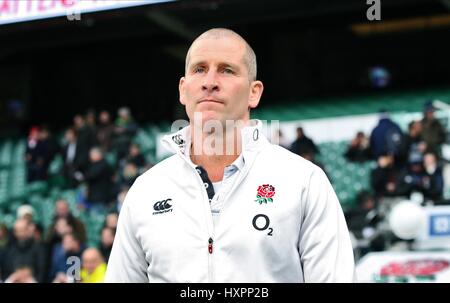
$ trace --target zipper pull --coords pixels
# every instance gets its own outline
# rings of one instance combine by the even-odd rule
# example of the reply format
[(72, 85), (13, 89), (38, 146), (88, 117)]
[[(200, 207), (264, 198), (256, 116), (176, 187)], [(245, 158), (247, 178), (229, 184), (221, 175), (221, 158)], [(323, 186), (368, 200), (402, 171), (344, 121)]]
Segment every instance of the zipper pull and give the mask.
[(208, 250), (211, 255), (213, 252), (213, 239), (211, 238), (209, 238), (208, 243)]

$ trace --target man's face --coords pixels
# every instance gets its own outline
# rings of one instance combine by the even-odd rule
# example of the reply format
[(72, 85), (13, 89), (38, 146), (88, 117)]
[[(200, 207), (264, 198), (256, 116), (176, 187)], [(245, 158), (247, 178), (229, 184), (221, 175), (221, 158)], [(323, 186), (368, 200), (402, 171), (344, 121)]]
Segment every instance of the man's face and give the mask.
[(103, 110), (100, 114), (100, 122), (106, 124), (110, 122), (110, 116), (108, 112), (104, 111)]
[(64, 201), (58, 201), (56, 204), (56, 213), (58, 217), (67, 217), (70, 211), (68, 204)]
[(69, 130), (67, 130), (65, 134), (65, 138), (67, 142), (74, 142), (75, 140), (75, 135), (73, 131)]
[(65, 252), (75, 253), (79, 251), (80, 247), (78, 242), (73, 236), (69, 234), (70, 235), (65, 235), (63, 238), (62, 245)]
[(90, 161), (93, 162), (97, 162), (101, 160), (102, 158), (102, 154), (97, 150), (91, 150), (90, 153)]
[(30, 236), (29, 226), (25, 220), (17, 220), (14, 226), (14, 234), (17, 239), (17, 240), (22, 241), (27, 240)]
[(245, 43), (234, 37), (223, 37), (218, 39), (212, 38), (205, 38), (196, 41), (192, 47), (185, 77), (181, 78), (179, 87), (180, 101), (185, 106), (189, 119), (193, 122), (194, 112), (202, 113), (202, 123), (211, 120), (219, 120), (224, 126), (226, 120), (240, 120), (247, 121), (249, 117), (249, 109), (257, 106), (263, 89), (261, 81), (250, 81), (247, 67), (244, 60), (246, 50)]
[(101, 241), (103, 245), (108, 246), (112, 245), (114, 241), (114, 235), (110, 228), (106, 228), (102, 230)]
[(100, 256), (92, 251), (87, 251), (89, 252), (84, 253), (82, 257), (83, 267), (88, 273), (92, 274), (95, 270), (102, 262)]
[(436, 157), (432, 154), (428, 153), (424, 155), (424, 165), (427, 167), (431, 166), (435, 166), (436, 164)]

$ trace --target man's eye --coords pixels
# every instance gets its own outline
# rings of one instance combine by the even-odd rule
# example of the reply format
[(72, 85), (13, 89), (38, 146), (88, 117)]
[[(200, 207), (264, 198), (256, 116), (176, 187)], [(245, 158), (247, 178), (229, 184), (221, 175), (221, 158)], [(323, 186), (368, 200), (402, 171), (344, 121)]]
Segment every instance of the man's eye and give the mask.
[(234, 74), (234, 71), (233, 70), (229, 68), (225, 68), (223, 71), (224, 73), (229, 74)]
[(194, 73), (203, 73), (205, 70), (205, 68), (203, 67), (197, 67), (194, 69)]

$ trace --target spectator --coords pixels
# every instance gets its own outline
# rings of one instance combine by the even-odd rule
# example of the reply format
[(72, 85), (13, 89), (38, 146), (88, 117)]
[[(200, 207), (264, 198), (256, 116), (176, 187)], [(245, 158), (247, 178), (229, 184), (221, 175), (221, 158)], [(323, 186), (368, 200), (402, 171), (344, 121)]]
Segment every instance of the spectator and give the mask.
[(112, 247), (115, 236), (115, 229), (108, 227), (105, 226), (102, 230), (100, 247), (100, 251), (105, 261), (108, 262)]
[(314, 162), (315, 156), (315, 155), (320, 153), (319, 150), (313, 141), (305, 135), (302, 127), (298, 127), (297, 130), (297, 138), (292, 144), (290, 148), (291, 151), (313, 162)]
[(88, 248), (83, 252), (82, 259), (81, 282), (84, 283), (103, 283), (106, 271), (106, 264), (102, 256), (99, 251), (95, 248)]
[(89, 164), (89, 153), (90, 149), (94, 146), (96, 141), (95, 136), (94, 130), (86, 124), (84, 118), (80, 115), (76, 115), (74, 118), (74, 125), (77, 132), (77, 140), (76, 144), (77, 148), (77, 152), (79, 156), (79, 169), (83, 172), (88, 168)]
[(93, 147), (90, 152), (90, 165), (85, 174), (77, 172), (77, 179), (80, 181), (86, 182), (87, 186), (87, 194), (88, 208), (92, 208), (96, 211), (104, 211), (111, 199), (112, 189), (113, 188), (112, 177), (113, 172), (108, 163), (103, 157), (103, 153), (99, 147)]
[(67, 220), (67, 224), (71, 226), (73, 231), (83, 244), (87, 241), (86, 233), (86, 229), (83, 223), (77, 218), (73, 215), (70, 209), (69, 204), (66, 200), (62, 199), (56, 200), (54, 212), (53, 222), (50, 227), (50, 230), (55, 230), (54, 227), (59, 219), (63, 218)]
[(124, 187), (126, 188), (122, 188), (120, 192), (117, 194), (116, 205), (116, 210), (119, 214), (124, 201), (129, 189), (129, 187)]
[(74, 225), (73, 227), (69, 222), (67, 218), (62, 217), (60, 218), (56, 218), (56, 222), (51, 225), (47, 238), (47, 242), (51, 249), (49, 250), (53, 251), (53, 247), (56, 245), (61, 243), (62, 241), (63, 236), (68, 233), (73, 233), (74, 229)]
[(424, 185), (424, 196), (438, 203), (441, 201), (443, 192), (444, 182), (443, 175), (443, 171), (442, 167), (438, 164), (437, 157), (434, 153), (426, 153), (424, 157), (425, 178), (423, 183)]
[(97, 133), (97, 142), (98, 140), (100, 146), (105, 153), (110, 151), (113, 142), (114, 136), (114, 126), (111, 121), (111, 118), (109, 112), (104, 110), (100, 112), (99, 119), (99, 123)]
[(65, 140), (66, 142), (62, 149), (62, 153), (64, 164), (63, 173), (67, 181), (70, 188), (74, 188), (79, 184), (74, 175), (76, 171), (82, 171), (84, 163), (83, 156), (80, 150), (77, 145), (77, 134), (75, 128), (68, 128), (65, 133)]
[(24, 204), (26, 205), (21, 205), (21, 206), (17, 208), (17, 214), (16, 218), (18, 219), (22, 219), (23, 218), (31, 222), (33, 221), (34, 212), (35, 212), (32, 206), (28, 205)]
[(115, 144), (119, 161), (127, 155), (131, 141), (131, 139), (137, 132), (137, 125), (134, 121), (131, 115), (130, 111), (127, 107), (123, 107), (118, 110), (118, 116), (115, 123), (116, 128), (115, 129), (115, 133), (116, 137)]
[(426, 150), (426, 144), (422, 138), (422, 123), (419, 121), (411, 121), (408, 126), (408, 133), (405, 137), (403, 149), (402, 163), (405, 165), (417, 161), (423, 161), (423, 155)]
[(37, 283), (37, 282), (33, 274), (33, 270), (31, 267), (27, 266), (20, 266), (6, 279), (5, 283)]
[(137, 166), (135, 164), (131, 163), (127, 163), (121, 172), (119, 178), (119, 186), (120, 188), (127, 187), (131, 187), (139, 175), (139, 171)]
[(444, 128), (440, 122), (435, 118), (434, 113), (435, 109), (431, 102), (427, 102), (425, 106), (424, 115), (422, 122), (423, 128), (422, 132), (422, 136), (427, 146), (427, 152), (432, 152), (438, 155), (440, 154), (440, 148), (441, 144), (445, 142), (446, 137), (446, 133)]
[(47, 171), (50, 164), (53, 160), (55, 156), (59, 153), (60, 149), (59, 145), (55, 138), (52, 135), (48, 127), (44, 126), (40, 128), (39, 133), (39, 140), (40, 140), (44, 150), (45, 150), (44, 169)]
[(22, 218), (17, 220), (14, 225), (14, 234), (15, 240), (8, 245), (4, 252), (2, 260), (0, 260), (1, 265), (0, 270), (3, 279), (6, 279), (18, 269), (22, 267), (26, 266), (31, 268), (37, 281), (42, 282), (44, 281), (45, 267), (45, 251), (43, 251), (41, 246), (33, 239), (31, 223), (26, 219)]
[(436, 155), (432, 153), (426, 153), (422, 159), (418, 159), (409, 163), (407, 167), (402, 174), (400, 178), (400, 183), (398, 189), (398, 193), (402, 195), (410, 195), (414, 192), (418, 192), (422, 193), (424, 197), (439, 203), (442, 198), (443, 189), (444, 185), (442, 169), (438, 164)]
[(46, 242), (47, 244), (47, 249), (46, 260), (47, 264), (51, 264), (53, 256), (58, 248), (61, 245), (63, 237), (66, 234), (73, 233), (75, 228), (69, 223), (68, 219), (64, 217), (61, 217), (56, 219), (54, 223), (51, 226), (48, 233)]
[(353, 234), (357, 240), (363, 240), (362, 243), (367, 242), (367, 243), (359, 246), (360, 252), (360, 256), (365, 254), (370, 251), (380, 251), (384, 250), (384, 237), (377, 232), (377, 225), (382, 219), (377, 210), (375, 198), (370, 192), (364, 190), (357, 194), (357, 203), (356, 207), (346, 212), (345, 216), (349, 229)]
[(382, 198), (384, 196), (396, 196), (397, 194), (399, 173), (398, 169), (394, 165), (394, 157), (391, 155), (386, 155), (386, 154), (379, 156), (378, 161), (377, 160), (378, 166), (371, 172), (371, 182), (373, 190), (374, 190), (376, 199)]
[[(383, 155), (390, 155), (394, 156), (395, 161), (400, 154), (403, 138), (403, 134), (399, 126), (394, 122), (390, 119), (389, 115), (386, 111), (382, 110), (380, 116), (378, 124), (373, 130), (370, 137), (370, 147), (372, 156), (376, 159)], [(396, 164), (394, 160), (394, 164)]]
[(86, 125), (90, 128), (92, 132), (96, 135), (97, 130), (96, 119), (96, 113), (94, 109), (89, 109), (86, 114)]
[(42, 143), (39, 138), (39, 128), (33, 127), (30, 131), (28, 138), (26, 152), (25, 157), (27, 169), (27, 182), (33, 182), (39, 180), (45, 180), (47, 177), (47, 171), (45, 166), (47, 155), (46, 147)]
[(117, 228), (118, 218), (118, 213), (117, 213), (114, 212), (107, 215), (105, 221), (105, 227), (111, 228), (111, 229), (115, 230)]
[(60, 272), (59, 272), (53, 280), (52, 283), (70, 283), (72, 280), (68, 277), (66, 273)]
[(79, 239), (72, 233), (68, 233), (63, 236), (62, 244), (60, 244), (56, 247), (52, 257), (52, 264), (50, 272), (50, 279), (55, 282), (62, 280), (60, 274), (66, 274), (68, 270), (70, 265), (67, 264), (67, 259), (70, 257), (76, 257), (81, 258), (83, 250), (83, 246)]
[(408, 165), (404, 168), (400, 174), (399, 180), (397, 188), (397, 194), (400, 195), (409, 196), (414, 192), (419, 192), (424, 194), (425, 190), (424, 185), (425, 177), (425, 173), (423, 163), (424, 162), (419, 159), (413, 161), (408, 163)]
[(363, 132), (359, 131), (356, 136), (351, 142), (349, 147), (344, 155), (349, 161), (359, 162), (363, 162), (368, 160), (371, 158), (370, 155), (369, 141)]
[(130, 145), (128, 156), (126, 158), (126, 162), (134, 164), (138, 169), (141, 169), (145, 167), (146, 163), (146, 161), (140, 150), (140, 148), (137, 144), (133, 143)]

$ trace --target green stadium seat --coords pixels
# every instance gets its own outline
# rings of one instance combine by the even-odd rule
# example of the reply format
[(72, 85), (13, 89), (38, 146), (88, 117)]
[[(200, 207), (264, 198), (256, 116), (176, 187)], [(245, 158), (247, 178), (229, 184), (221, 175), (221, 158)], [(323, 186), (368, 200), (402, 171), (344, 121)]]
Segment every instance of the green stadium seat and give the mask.
[(0, 222), (4, 223), (7, 227), (7, 228), (11, 230), (13, 226), (16, 219), (15, 215), (14, 215), (10, 213), (8, 214), (6, 214), (0, 218)]
[(27, 195), (38, 193), (39, 193), (43, 194), (47, 192), (48, 189), (48, 185), (46, 181), (34, 181), (36, 182), (29, 183), (27, 187)]

